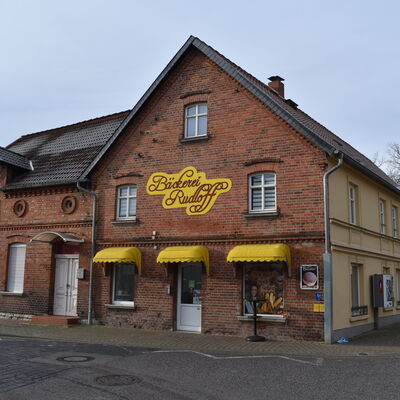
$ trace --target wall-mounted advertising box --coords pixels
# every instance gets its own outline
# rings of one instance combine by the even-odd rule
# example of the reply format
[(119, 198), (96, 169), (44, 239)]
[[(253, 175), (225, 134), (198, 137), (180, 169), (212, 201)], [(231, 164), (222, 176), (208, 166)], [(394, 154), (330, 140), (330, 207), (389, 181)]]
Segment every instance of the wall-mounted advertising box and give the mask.
[(318, 266), (316, 265), (301, 265), (300, 270), (300, 288), (304, 290), (318, 290), (319, 288), (319, 281)]

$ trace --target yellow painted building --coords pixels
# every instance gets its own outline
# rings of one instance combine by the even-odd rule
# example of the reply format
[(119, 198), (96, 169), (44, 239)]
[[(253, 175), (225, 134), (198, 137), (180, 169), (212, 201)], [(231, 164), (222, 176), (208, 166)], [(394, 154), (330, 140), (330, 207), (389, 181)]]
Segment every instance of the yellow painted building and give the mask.
[[(329, 212), (332, 260), (332, 311), (333, 341), (343, 336), (348, 337), (354, 336), (378, 327), (384, 326), (400, 320), (400, 251), (399, 226), (400, 192), (381, 180), (352, 167), (345, 161), (342, 166), (332, 173), (329, 179)], [(392, 306), (379, 308), (375, 315), (372, 299), (371, 277), (375, 274), (393, 275), (393, 295)]]

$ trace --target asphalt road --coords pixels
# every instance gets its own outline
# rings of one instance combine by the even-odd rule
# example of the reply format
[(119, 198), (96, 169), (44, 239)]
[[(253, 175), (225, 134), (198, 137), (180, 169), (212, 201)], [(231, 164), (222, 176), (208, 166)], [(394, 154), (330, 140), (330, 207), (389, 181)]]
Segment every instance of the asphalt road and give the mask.
[(331, 358), (312, 358), (269, 355), (246, 356), (226, 353), (222, 354), (172, 350), (163, 350), (91, 344), (72, 343), (55, 341), (0, 337), (0, 400), (15, 400), (71, 400), (160, 399), (164, 400), (219, 399), (358, 399), (400, 399), (400, 357), (372, 357), (366, 356)]

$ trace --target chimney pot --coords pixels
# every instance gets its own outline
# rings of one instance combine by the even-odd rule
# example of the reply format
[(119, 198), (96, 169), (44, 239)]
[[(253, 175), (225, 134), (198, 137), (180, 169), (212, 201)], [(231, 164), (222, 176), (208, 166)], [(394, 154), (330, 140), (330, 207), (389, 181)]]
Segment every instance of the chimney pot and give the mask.
[(278, 76), (272, 76), (268, 78), (271, 81), (268, 85), (268, 86), (276, 91), (280, 96), (284, 98), (284, 86), (283, 82), (284, 80), (282, 77)]

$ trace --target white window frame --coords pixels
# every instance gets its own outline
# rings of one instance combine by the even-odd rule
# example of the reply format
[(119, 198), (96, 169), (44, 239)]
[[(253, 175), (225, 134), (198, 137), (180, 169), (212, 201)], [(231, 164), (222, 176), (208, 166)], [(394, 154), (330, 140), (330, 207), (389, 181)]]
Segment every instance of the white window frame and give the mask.
[[(14, 293), (23, 293), (24, 283), (25, 268), (26, 256), (26, 244), (22, 243), (14, 243), (9, 246), (8, 264), (7, 275), (7, 292)], [(16, 276), (17, 270), (22, 271), (22, 276), (19, 282), (17, 281)], [(18, 265), (16, 264), (17, 260), (17, 257), (23, 257), (23, 261)], [(10, 263), (15, 260), (15, 263), (12, 264)], [(16, 250), (20, 248), (22, 250)], [(14, 254), (19, 253), (21, 254)], [(13, 261), (12, 256), (14, 259)]]
[(392, 226), (393, 236), (394, 238), (398, 238), (398, 209), (396, 206), (392, 206)]
[[(249, 192), (248, 205), (249, 213), (272, 213), (277, 211), (277, 201), (276, 178), (276, 172), (262, 172), (260, 173), (256, 173), (249, 175), (248, 181), (249, 187)], [(266, 209), (264, 202), (265, 201), (264, 196), (264, 192), (265, 188), (269, 188), (274, 187), (274, 208), (270, 208)], [(252, 210), (252, 201), (253, 189), (261, 189), (261, 194), (262, 206), (260, 210)], [(262, 175), (262, 181), (261, 185), (251, 185), (252, 176), (253, 177), (258, 175)], [(264, 184), (264, 175), (268, 174), (274, 175), (274, 184)]]
[[(117, 198), (117, 220), (135, 220), (136, 218), (137, 206), (137, 186), (135, 185), (123, 185), (118, 187)], [(121, 216), (120, 215), (120, 200), (123, 199), (127, 199), (127, 214), (129, 215)], [(136, 204), (135, 209), (135, 215), (131, 216), (129, 216), (130, 203), (131, 200), (135, 200)], [(128, 192), (127, 196), (121, 196), (121, 191), (123, 188), (127, 188)], [(129, 195), (131, 186), (135, 188), (135, 195)]]
[(349, 184), (349, 223), (353, 225), (357, 225), (357, 188), (354, 184)]
[[(111, 303), (114, 305), (129, 306), (134, 306), (134, 302), (135, 276), (135, 264), (131, 264), (133, 269), (133, 280), (134, 278), (133, 286), (132, 301), (123, 301), (115, 300), (115, 295), (116, 277), (115, 279), (116, 274), (117, 266), (121, 264), (115, 263), (113, 266), (112, 290), (112, 299)], [(126, 263), (121, 263), (124, 264)]]
[(382, 234), (386, 234), (386, 220), (385, 211), (386, 205), (384, 200), (383, 199), (379, 199), (379, 215), (380, 233)]
[[(208, 106), (206, 102), (199, 102), (201, 103), (190, 104), (185, 107), (185, 132), (184, 137), (187, 138), (194, 138), (198, 137), (207, 136), (208, 132)], [(202, 116), (206, 116), (207, 118), (206, 124), (207, 128), (206, 129), (206, 133), (199, 134), (198, 130), (199, 126), (199, 117), (201, 117)], [(193, 136), (188, 136), (188, 123), (189, 119), (195, 119), (195, 135)], [(188, 116), (188, 110), (192, 107), (196, 107), (196, 111), (194, 115)], [(205, 113), (199, 113), (199, 106), (201, 105), (205, 105), (207, 109)]]

